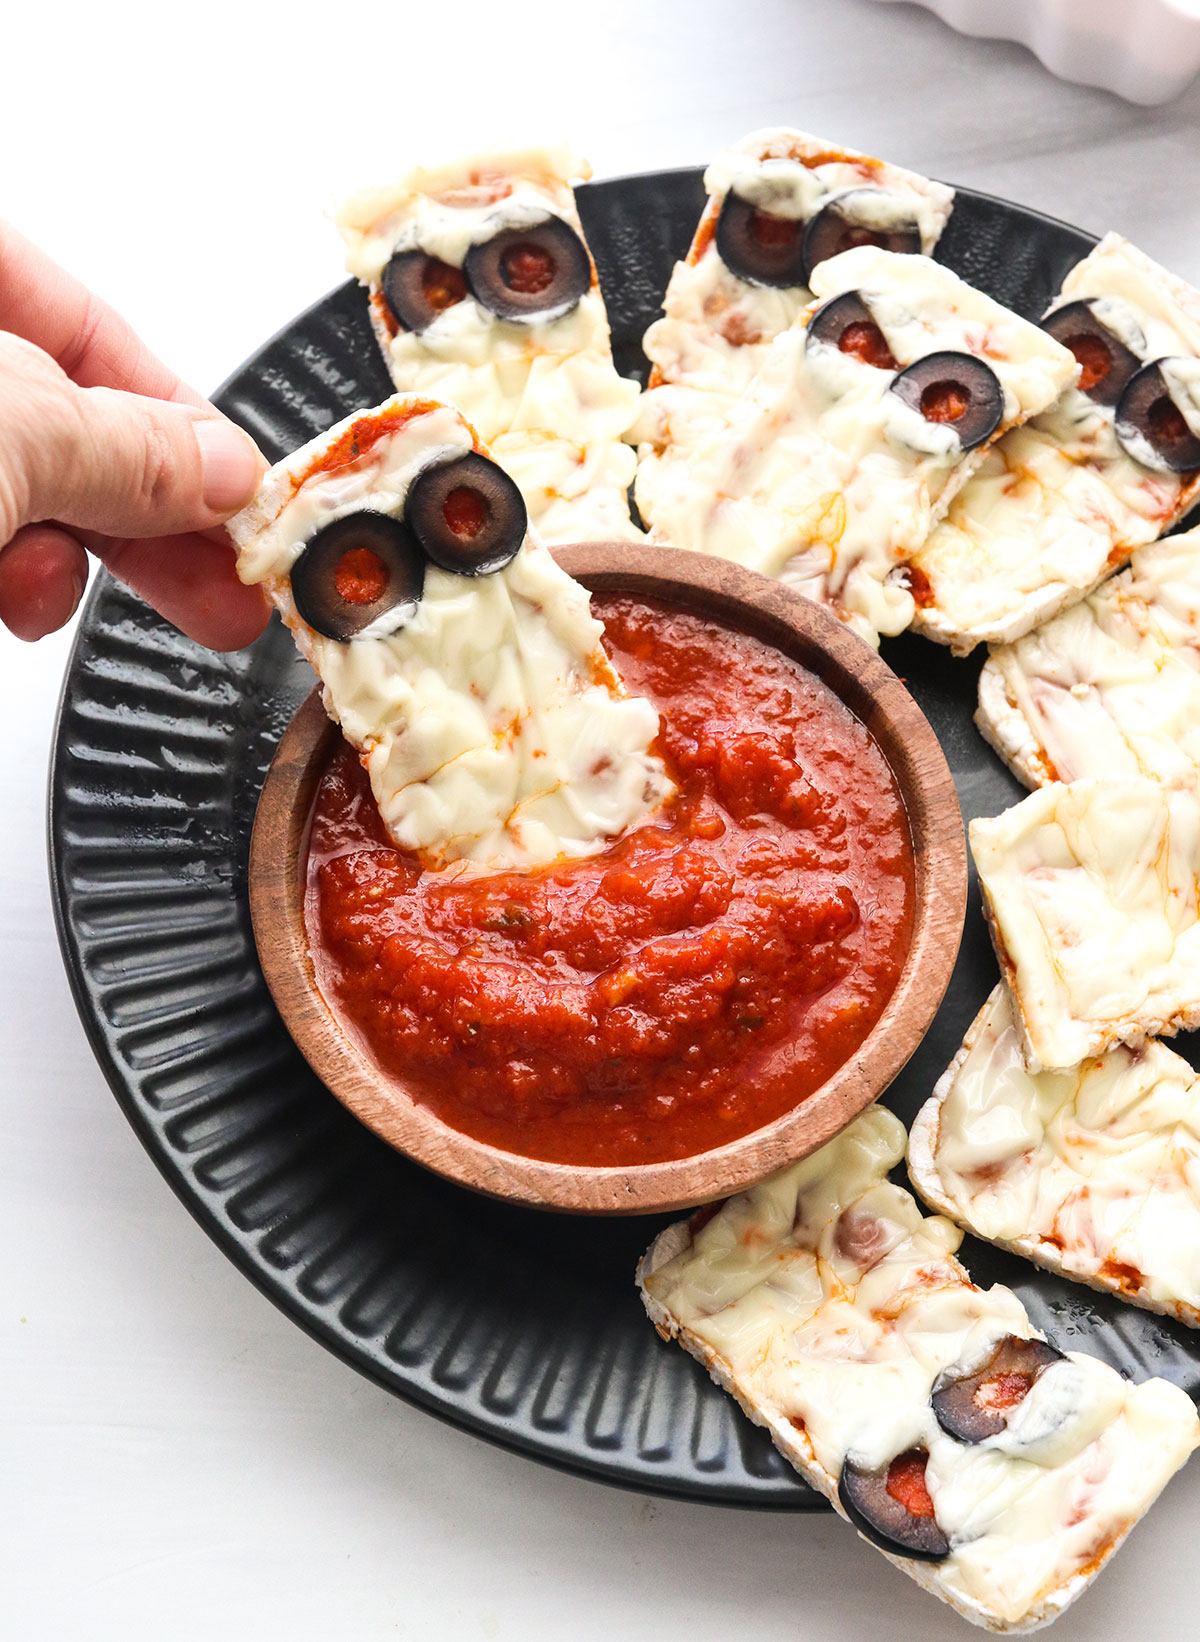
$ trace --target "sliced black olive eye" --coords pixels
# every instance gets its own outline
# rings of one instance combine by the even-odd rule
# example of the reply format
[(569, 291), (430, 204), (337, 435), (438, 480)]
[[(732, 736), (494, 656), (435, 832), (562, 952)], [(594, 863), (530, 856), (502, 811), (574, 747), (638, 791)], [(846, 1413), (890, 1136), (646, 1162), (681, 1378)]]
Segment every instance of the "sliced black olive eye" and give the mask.
[(719, 214), (715, 235), (716, 250), (721, 260), (734, 275), (752, 284), (782, 288), (802, 287), (805, 283), (802, 252), (803, 222), (769, 213), (731, 192), (726, 195)]
[(473, 296), (496, 316), (509, 321), (548, 322), (571, 311), (590, 288), (592, 271), (589, 255), (581, 239), (568, 224), (557, 218), (550, 218), (529, 228), (508, 228), (468, 250), (463, 269)]
[(1041, 321), (1042, 328), (1072, 352), (1082, 368), (1077, 388), (1101, 405), (1115, 405), (1126, 383), (1142, 363), (1134, 353), (1098, 320), (1087, 301), (1074, 301), (1050, 312)]
[(949, 1541), (935, 1520), (933, 1503), (924, 1480), (929, 1453), (916, 1447), (899, 1455), (880, 1470), (869, 1471), (849, 1458), (844, 1461), (839, 1484), (839, 1499), (851, 1523), (881, 1548), (920, 1561), (940, 1561), (950, 1553)]
[(890, 391), (930, 422), (950, 426), (956, 433), (965, 452), (987, 441), (1000, 425), (1004, 407), (1003, 390), (994, 372), (982, 361), (969, 354), (955, 351), (941, 351), (924, 356), (898, 374), (890, 385)]
[(382, 272), (381, 287), (389, 308), (401, 327), (416, 334), (426, 329), (440, 313), (462, 301), (467, 296), (467, 283), (462, 271), (418, 249), (394, 253)]
[(808, 325), (807, 340), (826, 343), (879, 369), (895, 371), (898, 366), (882, 331), (874, 319), (869, 308), (857, 291), (847, 291), (831, 299), (815, 311)]
[(516, 556), (528, 528), (527, 510), (520, 491), (513, 479), (495, 463), (475, 452), (463, 457), (425, 468), (410, 485), (404, 516), (431, 561), (445, 570), (464, 576), (484, 576), (500, 570)]
[(852, 189), (829, 200), (809, 221), (803, 237), (802, 258), (804, 283), (809, 283), (813, 269), (820, 263), (849, 249), (863, 245), (870, 245), (898, 253), (920, 253), (922, 248), (920, 229), (914, 218), (897, 216), (885, 226), (879, 222), (879, 203), (889, 197), (887, 191), (879, 189)]
[(1118, 402), (1115, 415), (1115, 432), (1127, 454), (1142, 465), (1159, 472), (1184, 473), (1200, 469), (1200, 440), (1192, 431), (1170, 392), (1161, 367), (1167, 361), (1159, 360), (1144, 366), (1130, 377)]
[(1000, 1340), (984, 1364), (965, 1376), (951, 1368), (940, 1375), (934, 1386), (931, 1402), (936, 1419), (944, 1431), (962, 1441), (974, 1444), (996, 1435), (1005, 1428), (1011, 1414), (1046, 1368), (1062, 1359), (1062, 1354), (1045, 1341), (1008, 1336)]
[(402, 520), (370, 510), (363, 510), (340, 517), (316, 533), (291, 568), (291, 588), (298, 613), (317, 633), (344, 643), (374, 628), (373, 637), (384, 637), (402, 627), (413, 615), (421, 598), (424, 581), (424, 560), (417, 542)]

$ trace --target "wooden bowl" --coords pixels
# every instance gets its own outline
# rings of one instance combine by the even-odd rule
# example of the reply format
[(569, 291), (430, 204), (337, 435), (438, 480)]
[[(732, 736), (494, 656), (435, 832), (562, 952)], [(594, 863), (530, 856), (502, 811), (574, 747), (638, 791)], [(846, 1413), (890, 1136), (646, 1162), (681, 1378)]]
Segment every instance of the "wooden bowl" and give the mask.
[(915, 859), (915, 911), (912, 943), (899, 981), (879, 1020), (850, 1059), (792, 1111), (735, 1142), (685, 1159), (623, 1167), (580, 1166), (532, 1159), (499, 1150), (449, 1127), (413, 1098), (398, 1077), (377, 1067), (350, 1028), (344, 1029), (319, 990), (304, 928), (306, 829), (314, 793), (338, 735), (315, 691), (301, 706), (281, 740), (260, 796), (250, 849), (250, 901), (256, 942), (265, 977), (285, 1023), (314, 1070), (337, 1098), (391, 1145), (440, 1174), (488, 1195), (530, 1206), (589, 1213), (647, 1213), (689, 1207), (745, 1188), (821, 1146), (881, 1094), (918, 1046), (942, 999), (957, 955), (965, 915), (966, 857), (962, 820), (950, 772), (930, 725), (890, 667), (825, 609), (767, 578), (725, 561), (671, 549), (600, 543), (561, 547), (554, 556), (592, 592), (642, 595), (756, 637), (794, 659), (822, 679), (869, 729), (893, 769), (907, 809)]

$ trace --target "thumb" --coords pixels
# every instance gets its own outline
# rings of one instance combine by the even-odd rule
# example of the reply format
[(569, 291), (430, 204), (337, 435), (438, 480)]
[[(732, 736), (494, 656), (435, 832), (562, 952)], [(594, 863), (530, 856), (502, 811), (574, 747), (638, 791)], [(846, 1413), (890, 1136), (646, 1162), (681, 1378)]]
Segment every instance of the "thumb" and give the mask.
[(177, 404), (101, 387), (82, 389), (64, 378), (40, 422), (26, 432), (28, 520), (54, 519), (69, 526), (123, 538), (147, 538), (208, 529), (222, 522), (252, 498), (265, 466), (252, 440), (212, 407)]

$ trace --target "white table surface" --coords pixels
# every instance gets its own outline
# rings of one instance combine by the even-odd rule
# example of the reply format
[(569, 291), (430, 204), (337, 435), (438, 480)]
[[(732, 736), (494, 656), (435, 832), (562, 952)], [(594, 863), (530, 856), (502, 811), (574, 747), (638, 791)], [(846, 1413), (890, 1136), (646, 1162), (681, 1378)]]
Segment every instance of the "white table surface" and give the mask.
[[(562, 1475), (452, 1430), (360, 1379), (277, 1313), (204, 1237), (155, 1172), (112, 1101), (75, 1017), (54, 938), (44, 862), (44, 769), (68, 635), (28, 648), (0, 634), (0, 1083), (0, 1637), (13, 1642), (310, 1642), (450, 1639), (728, 1641), (884, 1642), (966, 1637), (963, 1623), (896, 1573), (837, 1521), (664, 1502)], [(598, 176), (699, 161), (756, 124), (789, 121), (957, 182), (1007, 195), (1097, 231), (1115, 226), (1184, 275), (1200, 280), (1200, 197), (1195, 186), (1200, 83), (1169, 107), (1149, 111), (1053, 80), (1023, 49), (962, 39), (918, 9), (853, 0), (652, 0), (369, 6), (210, 0), (203, 7), (23, 2), (4, 9), (0, 209), (125, 311), (159, 353), (200, 387), (213, 387), (259, 342), (341, 278), (338, 243), (322, 212), (335, 191), (421, 158), (504, 139), (564, 133), (591, 156)], [(1200, 1462), (1193, 1462), (1092, 1593), (1057, 1628), (1062, 1641), (1194, 1638), (1200, 1578), (1192, 1525), (1200, 1508)]]

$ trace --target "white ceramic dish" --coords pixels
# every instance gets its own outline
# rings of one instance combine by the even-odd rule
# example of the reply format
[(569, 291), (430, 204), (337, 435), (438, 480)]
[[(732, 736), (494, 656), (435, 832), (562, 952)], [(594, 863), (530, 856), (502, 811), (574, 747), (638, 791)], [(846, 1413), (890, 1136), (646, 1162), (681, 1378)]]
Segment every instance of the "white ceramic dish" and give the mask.
[(956, 30), (972, 35), (1016, 41), (1031, 49), (1048, 69), (1065, 79), (1110, 90), (1130, 101), (1143, 104), (1163, 103), (1180, 93), (1200, 69), (1200, 0), (918, 0)]

